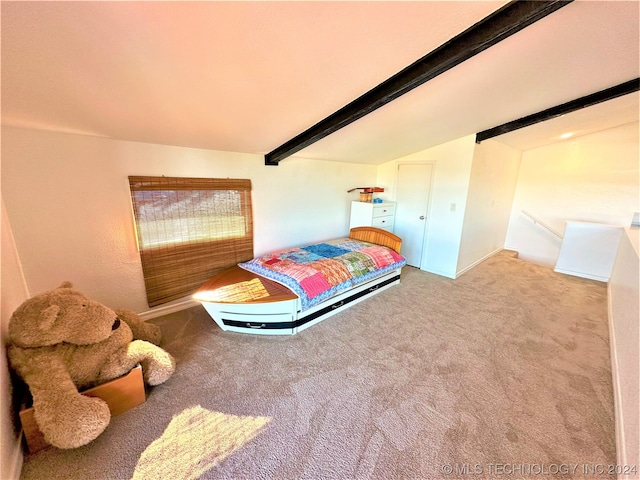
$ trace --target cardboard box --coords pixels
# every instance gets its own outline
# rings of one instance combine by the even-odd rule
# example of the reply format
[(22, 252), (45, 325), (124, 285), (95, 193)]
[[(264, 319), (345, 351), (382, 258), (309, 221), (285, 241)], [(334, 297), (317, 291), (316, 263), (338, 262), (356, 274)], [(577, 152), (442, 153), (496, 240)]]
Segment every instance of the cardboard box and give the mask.
[[(81, 392), (84, 395), (101, 398), (108, 404), (112, 416), (118, 415), (132, 408), (145, 402), (146, 398), (141, 366), (139, 365), (127, 374), (121, 377)], [(50, 446), (46, 441), (35, 420), (33, 407), (27, 408), (24, 404), (19, 413), (29, 453), (34, 453)]]

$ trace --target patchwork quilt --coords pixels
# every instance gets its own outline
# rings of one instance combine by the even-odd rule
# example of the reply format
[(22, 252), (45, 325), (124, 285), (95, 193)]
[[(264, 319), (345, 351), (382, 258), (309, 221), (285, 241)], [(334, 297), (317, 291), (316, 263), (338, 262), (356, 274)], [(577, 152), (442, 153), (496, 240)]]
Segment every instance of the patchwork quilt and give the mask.
[(298, 248), (290, 248), (255, 258), (250, 261), (238, 264), (240, 267), (285, 285), (300, 297), (302, 311), (307, 309), (342, 291), (399, 268), (406, 264), (405, 258), (389, 248), (348, 238), (343, 238)]

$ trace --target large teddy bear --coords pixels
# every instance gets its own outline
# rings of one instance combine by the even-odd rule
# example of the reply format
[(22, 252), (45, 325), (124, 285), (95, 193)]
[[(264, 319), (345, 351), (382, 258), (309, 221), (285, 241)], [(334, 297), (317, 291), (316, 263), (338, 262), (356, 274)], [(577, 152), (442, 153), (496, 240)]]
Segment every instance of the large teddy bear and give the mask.
[(114, 311), (73, 289), (71, 283), (66, 282), (56, 289), (34, 296), (23, 303), (12, 315), (9, 325), (10, 344), (8, 354), (11, 365), (28, 386), (33, 398), (34, 417), (47, 442), (59, 448), (74, 448), (87, 444), (103, 432), (110, 420), (109, 406), (103, 400), (82, 395), (78, 391), (119, 377), (127, 373), (138, 364), (142, 365), (144, 380), (151, 385), (157, 385), (166, 381), (175, 370), (175, 362), (172, 356), (158, 346), (161, 335), (159, 327), (145, 323), (134, 313), (126, 310)]

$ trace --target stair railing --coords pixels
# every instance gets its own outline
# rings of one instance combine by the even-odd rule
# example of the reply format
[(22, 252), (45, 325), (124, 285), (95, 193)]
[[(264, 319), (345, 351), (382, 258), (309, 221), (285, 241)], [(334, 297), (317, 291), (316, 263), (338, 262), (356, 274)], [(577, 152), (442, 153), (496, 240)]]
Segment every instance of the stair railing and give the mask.
[(561, 239), (563, 239), (563, 235), (541, 220), (529, 212), (525, 210), (522, 210), (522, 213), (531, 219), (534, 223), (534, 224), (538, 224), (556, 236)]

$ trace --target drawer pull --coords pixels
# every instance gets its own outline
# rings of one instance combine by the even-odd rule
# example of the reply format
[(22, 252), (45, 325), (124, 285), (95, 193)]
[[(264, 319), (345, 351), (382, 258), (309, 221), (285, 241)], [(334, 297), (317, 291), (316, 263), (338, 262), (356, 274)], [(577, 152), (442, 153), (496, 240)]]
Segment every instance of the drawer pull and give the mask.
[(265, 328), (266, 325), (264, 323), (257, 325), (259, 324), (252, 324), (249, 322), (247, 322), (246, 325), (248, 328), (257, 329)]
[(336, 309), (339, 308), (344, 305), (344, 301), (340, 301), (340, 302), (336, 304), (331, 307), (332, 309)]

